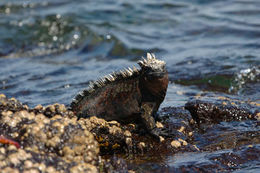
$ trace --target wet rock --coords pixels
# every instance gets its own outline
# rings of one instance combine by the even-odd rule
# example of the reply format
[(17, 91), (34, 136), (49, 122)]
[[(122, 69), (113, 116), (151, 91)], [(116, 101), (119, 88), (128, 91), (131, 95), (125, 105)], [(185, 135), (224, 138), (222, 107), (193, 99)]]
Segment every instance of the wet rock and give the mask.
[[(259, 145), (255, 145), (257, 146), (245, 146), (234, 149), (227, 150), (220, 152), (202, 153), (196, 152), (198, 153), (190, 153), (189, 158), (185, 158), (189, 161), (185, 163), (187, 164), (180, 164), (178, 163), (185, 161), (183, 160), (176, 161), (173, 165), (163, 168), (158, 169), (163, 172), (232, 172), (238, 170), (236, 171), (243, 172), (248, 172), (248, 167), (252, 168), (250, 170), (254, 172), (258, 172), (259, 168), (259, 165), (255, 164), (254, 165), (256, 166), (251, 167), (250, 161), (251, 163), (255, 161), (255, 163), (260, 161), (260, 154), (259, 156), (260, 149)], [(181, 159), (181, 155), (179, 155), (179, 159)]]
[[(0, 135), (11, 141), (15, 141), (19, 143), (20, 148), (8, 143), (0, 143), (0, 169), (5, 171), (18, 172), (24, 171), (47, 172), (114, 172), (119, 171), (126, 172), (132, 169), (131, 164), (134, 157), (138, 162), (145, 160), (157, 162), (166, 156), (187, 152), (191, 153), (196, 152), (212, 152), (223, 149), (230, 149), (242, 147), (246, 145), (255, 147), (255, 145), (260, 143), (259, 128), (257, 104), (244, 103), (237, 101), (222, 98), (219, 102), (209, 99), (192, 102), (187, 103), (186, 108), (192, 108), (188, 110), (183, 107), (167, 107), (158, 112), (158, 120), (156, 125), (159, 130), (160, 137), (160, 141), (156, 141), (150, 136), (137, 124), (129, 124), (123, 125), (115, 121), (106, 121), (95, 116), (88, 118), (78, 118), (63, 105), (59, 104), (50, 105), (46, 107), (39, 105), (32, 109), (14, 99), (8, 99), (4, 96), (0, 94)], [(191, 169), (184, 166), (183, 170), (206, 170), (205, 166), (201, 165)], [(226, 166), (207, 165), (217, 170), (222, 170)], [(117, 154), (123, 155), (123, 158), (110, 156)], [(196, 110), (198, 115), (191, 114), (190, 110)], [(247, 109), (246, 105), (250, 105), (252, 109)], [(179, 170), (179, 168), (175, 168), (171, 170)], [(204, 129), (200, 127), (205, 124)], [(244, 118), (237, 119), (237, 116)], [(241, 130), (234, 130), (235, 127)], [(245, 122), (239, 120), (246, 120)]]
[(226, 122), (232, 121), (253, 120), (257, 120), (257, 114), (259, 111), (260, 107), (249, 102), (242, 101), (238, 100), (234, 100), (230, 98), (226, 97), (199, 97), (201, 98), (191, 100), (187, 104), (186, 102), (185, 108), (190, 111), (191, 114), (198, 124), (211, 123), (218, 123), (224, 121), (228, 121)]
[(193, 118), (195, 119), (198, 126), (193, 133), (194, 137), (194, 141), (196, 141), (197, 145), (200, 150), (207, 151), (213, 151), (217, 150), (237, 148), (245, 145), (256, 144), (260, 143), (259, 122), (257, 119), (257, 115), (259, 114), (260, 107), (255, 102), (245, 101), (237, 99), (222, 96), (210, 95), (200, 96), (188, 102), (184, 107), (189, 110)]
[(135, 171), (129, 170), (126, 160), (122, 158), (120, 158), (115, 155), (109, 159), (107, 159), (105, 163), (104, 161), (101, 166), (100, 164), (100, 172), (114, 172), (131, 173), (135, 173), (133, 172)]
[(185, 107), (164, 107), (160, 112), (159, 118), (161, 122), (162, 123), (163, 123), (162, 131), (164, 131), (168, 136), (168, 137), (177, 139), (180, 138), (184, 139), (185, 140), (192, 140), (193, 133), (195, 125), (192, 117), (188, 111), (183, 108)]

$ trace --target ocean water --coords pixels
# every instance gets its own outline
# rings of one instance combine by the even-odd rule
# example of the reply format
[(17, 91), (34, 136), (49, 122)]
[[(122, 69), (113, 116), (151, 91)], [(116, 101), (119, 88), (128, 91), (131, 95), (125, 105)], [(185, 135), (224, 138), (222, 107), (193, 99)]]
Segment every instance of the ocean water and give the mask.
[(213, 0), (209, 1), (203, 0), (133, 0), (129, 1), (121, 0), (16, 0), (1, 0), (0, 5), (0, 93), (4, 93), (9, 97), (14, 97), (32, 107), (39, 104), (46, 105), (58, 102), (69, 105), (73, 97), (81, 90), (87, 87), (89, 82), (109, 73), (131, 66), (135, 65), (138, 60), (148, 52), (152, 52), (160, 59), (166, 61), (169, 74), (170, 82), (166, 98), (162, 106), (183, 106), (191, 96), (206, 92), (222, 94), (254, 101), (260, 103), (260, 0)]

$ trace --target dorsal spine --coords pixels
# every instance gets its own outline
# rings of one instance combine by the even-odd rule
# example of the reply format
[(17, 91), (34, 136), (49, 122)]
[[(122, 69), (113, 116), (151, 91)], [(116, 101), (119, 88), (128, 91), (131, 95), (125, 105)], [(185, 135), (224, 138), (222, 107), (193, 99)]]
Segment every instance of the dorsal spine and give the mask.
[(71, 106), (70, 106), (72, 110), (82, 99), (89, 96), (97, 90), (109, 84), (114, 83), (118, 81), (125, 80), (134, 77), (138, 77), (138, 76), (140, 73), (140, 69), (139, 69), (134, 66), (133, 67), (133, 68), (128, 67), (123, 70), (121, 70), (118, 72), (114, 72), (103, 77), (93, 82), (90, 82), (88, 87), (85, 89), (79, 92), (76, 96), (72, 101)]

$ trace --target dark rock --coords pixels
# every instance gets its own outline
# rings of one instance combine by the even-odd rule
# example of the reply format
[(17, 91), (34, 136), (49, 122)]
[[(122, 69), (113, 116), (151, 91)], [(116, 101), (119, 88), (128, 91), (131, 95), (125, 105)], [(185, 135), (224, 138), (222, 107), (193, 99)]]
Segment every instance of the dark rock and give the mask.
[(203, 98), (195, 99), (190, 101), (185, 105), (185, 109), (189, 110), (189, 111), (198, 124), (211, 123), (218, 123), (224, 121), (228, 122), (231, 121), (254, 120), (256, 120), (256, 116), (259, 111), (259, 107), (249, 104), (251, 103), (246, 103), (242, 101), (237, 100), (233, 100), (229, 98), (223, 97), (218, 97), (214, 98), (212, 97), (210, 98)]

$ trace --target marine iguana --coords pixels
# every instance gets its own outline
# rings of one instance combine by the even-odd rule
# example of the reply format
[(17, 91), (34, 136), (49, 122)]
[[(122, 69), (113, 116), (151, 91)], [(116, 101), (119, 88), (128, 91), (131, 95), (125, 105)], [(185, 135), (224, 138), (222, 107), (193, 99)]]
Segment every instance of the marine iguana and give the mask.
[(160, 105), (163, 101), (165, 97), (168, 85), (168, 74), (165, 62), (157, 59), (154, 54), (147, 53), (147, 58), (137, 62), (141, 68), (137, 69), (136, 67), (125, 69), (122, 71), (112, 73), (90, 84), (88, 88), (80, 92), (73, 100), (70, 106), (72, 111), (79, 117), (83, 117), (96, 116), (104, 119), (108, 121), (115, 120), (121, 123), (138, 123), (142, 125), (144, 129), (157, 138), (159, 137), (159, 133), (156, 127), (154, 119)]

